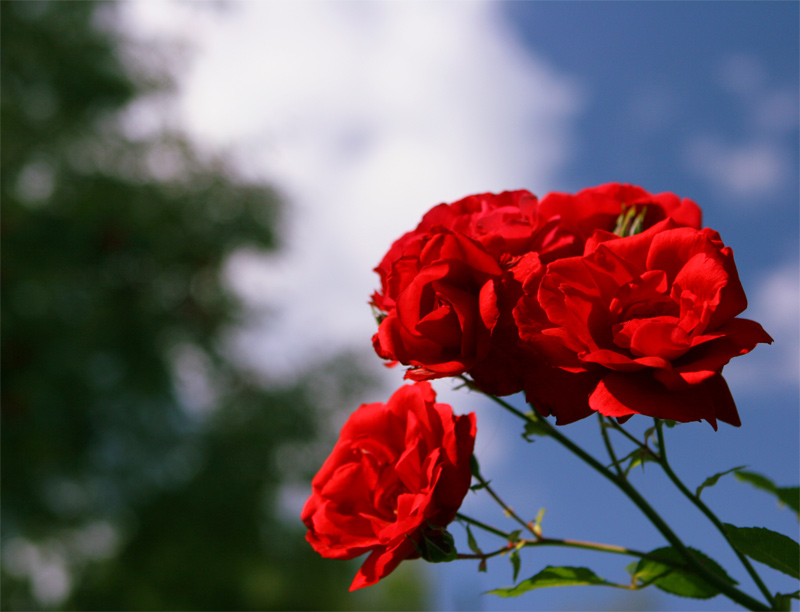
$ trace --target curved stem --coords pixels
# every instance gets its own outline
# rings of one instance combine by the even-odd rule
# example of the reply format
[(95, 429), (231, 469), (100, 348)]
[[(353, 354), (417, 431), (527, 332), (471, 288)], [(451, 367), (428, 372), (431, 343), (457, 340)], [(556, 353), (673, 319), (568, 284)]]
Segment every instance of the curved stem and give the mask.
[(623, 435), (641, 449), (649, 450), (647, 444), (642, 442), (636, 438), (615, 421), (613, 419), (609, 419), (610, 426)]
[(687, 565), (649, 553), (625, 547), (577, 540), (547, 538), (543, 537), (536, 541), (530, 542), (526, 541), (525, 546), (531, 547), (541, 545), (546, 545), (566, 547), (631, 556), (655, 561), (661, 564), (672, 567), (679, 570), (688, 571)]
[(474, 475), (481, 485), (489, 494), (503, 509), (505, 514), (516, 521), (518, 523), (527, 531), (531, 532), (536, 538), (538, 536), (530, 524), (526, 523), (514, 510), (503, 501), (491, 487), (488, 481), (485, 480), (481, 474), (477, 471)]
[(464, 522), (472, 525), (509, 541), (508, 544), (490, 553), (476, 554), (465, 554), (459, 553), (458, 559), (486, 559), (507, 552), (520, 545), (524, 547), (549, 546), (557, 546), (617, 554), (652, 560), (683, 571), (687, 570), (686, 565), (649, 553), (621, 546), (585, 541), (544, 537), (540, 536), (532, 540), (523, 538), (511, 546), (511, 535), (464, 514), (457, 513), (456, 518)]
[(510, 549), (508, 545), (501, 548), (490, 553), (480, 553), (482, 554), (474, 553), (458, 553), (456, 557), (458, 559), (465, 559), (484, 560), (500, 555), (509, 551)]
[(626, 494), (681, 556), (686, 562), (691, 571), (716, 588), (732, 600), (751, 610), (770, 610), (770, 607), (737, 589), (701, 564), (660, 516), (628, 481), (611, 472), (601, 463), (558, 431), (542, 417), (532, 418), (494, 395), (484, 394), (500, 406), (527, 422), (532, 422), (545, 427), (549, 435), (580, 458), (604, 477), (612, 482)]
[(660, 419), (655, 419), (656, 432), (659, 448), (659, 452), (656, 456), (658, 462), (668, 477), (682, 493), (686, 497), (706, 516), (723, 536), (762, 593), (772, 606), (776, 605), (769, 590), (745, 555), (738, 551), (729, 540), (727, 533), (722, 523), (704, 502), (689, 490), (674, 472), (668, 462), (663, 433), (663, 424)]
[(603, 415), (598, 414), (598, 421), (600, 425), (601, 434), (608, 453), (617, 474), (621, 478), (625, 478), (625, 476), (612, 445), (609, 435), (608, 435), (606, 422)]
[(507, 540), (511, 540), (510, 534), (486, 524), (461, 513), (456, 513), (456, 519), (463, 521)]

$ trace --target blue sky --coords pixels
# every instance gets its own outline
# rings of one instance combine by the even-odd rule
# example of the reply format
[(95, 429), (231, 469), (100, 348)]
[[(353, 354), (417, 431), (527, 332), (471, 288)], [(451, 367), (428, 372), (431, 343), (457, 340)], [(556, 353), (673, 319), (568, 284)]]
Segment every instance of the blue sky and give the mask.
[[(760, 347), (749, 360), (760, 358), (760, 377), (744, 376), (748, 365), (730, 366), (727, 374), (745, 422), (741, 430), (723, 427), (716, 434), (703, 424), (684, 425), (673, 432), (671, 455), (690, 485), (697, 486), (705, 476), (745, 463), (787, 484), (798, 482), (798, 426), (797, 379), (769, 380), (769, 367), (780, 367), (767, 354), (772, 351), (784, 355), (797, 353), (798, 145), (798, 4), (785, 2), (601, 2), (504, 2), (503, 15), (526, 48), (576, 79), (584, 94), (582, 111), (574, 127), (575, 148), (571, 159), (562, 167), (558, 189), (571, 190), (612, 180), (637, 183), (653, 191), (669, 190), (695, 199), (704, 209), (706, 224), (717, 229), (734, 249), (743, 281), (751, 296), (778, 269), (794, 304), (795, 323), (776, 333), (776, 347)], [(580, 538), (627, 542), (629, 546), (660, 545), (652, 527), (644, 523), (627, 501), (573, 457), (565, 455), (551, 443), (539, 441), (536, 451), (519, 444), (508, 449), (517, 456), (507, 462), (504, 483), (511, 491), (532, 477), (545, 482), (539, 503), (550, 508), (544, 525), (559, 533), (581, 532)], [(606, 589), (601, 594), (577, 587), (568, 592), (538, 591), (526, 600), (482, 602), (486, 609), (621, 609), (627, 600), (630, 609), (731, 610), (731, 603), (722, 596), (708, 601), (687, 600), (650, 591), (639, 600)], [(770, 502), (732, 479), (705, 493), (708, 502), (725, 521), (744, 526), (765, 525), (797, 537), (797, 521), (776, 511)], [(689, 543), (715, 555), (739, 577), (743, 573), (718, 539), (709, 535), (702, 518), (675, 495), (665, 495), (671, 485), (651, 467), (633, 478), (654, 496), (667, 519), (674, 519)], [(623, 562), (558, 550), (554, 555), (536, 550), (530, 573), (549, 563), (583, 564), (621, 579)], [(564, 431), (594, 446), (599, 454), (595, 422)], [(716, 153), (730, 158), (719, 168), (701, 158)], [(536, 495), (517, 494), (521, 507), (530, 506)], [(792, 581), (770, 575), (783, 588), (792, 589)], [(739, 372), (749, 382), (736, 384)], [(752, 178), (734, 175), (752, 171)]]
[[(733, 248), (751, 308), (744, 314), (761, 322), (777, 341), (735, 361), (724, 370), (742, 414), (742, 428), (688, 424), (671, 431), (668, 439), (675, 468), (692, 489), (712, 474), (744, 463), (786, 486), (798, 483), (798, 275), (798, 75), (800, 4), (793, 2), (236, 2), (222, 14), (204, 10), (195, 3), (128, 3), (129, 28), (139, 36), (186, 39), (197, 50), (181, 75), (178, 97), (171, 107), (140, 105), (130, 110), (124, 122), (132, 138), (162, 124), (183, 126), (210, 152), (224, 151), (235, 158), (242, 173), (275, 183), (288, 202), (284, 254), (267, 257), (244, 250), (229, 265), (230, 286), (250, 305), (250, 323), (231, 337), (231, 352), (270, 380), (290, 379), (316, 358), (346, 348), (367, 351), (374, 326), (366, 301), (378, 282), (372, 270), (394, 239), (415, 226), (429, 207), (477, 192), (527, 188), (541, 195), (615, 181), (636, 183), (653, 192), (671, 191), (694, 200), (704, 209), (704, 220)], [(531, 514), (546, 506), (545, 531), (552, 536), (601, 541), (648, 550), (664, 543), (628, 502), (581, 464), (546, 441), (524, 444), (513, 418), (441, 381), (436, 389), (459, 412), (478, 411), (478, 454), (485, 471), (519, 511)], [(539, 590), (519, 600), (498, 600), (479, 593), (510, 582), (508, 563), (495, 559), (488, 574), (477, 574), (475, 564), (457, 563), (429, 567), (439, 609), (625, 609), (694, 610), (727, 610), (728, 599), (686, 600), (647, 590), (636, 599), (621, 591), (584, 588)], [(686, 541), (719, 559), (752, 593), (745, 574), (695, 510), (678, 499), (657, 469), (633, 476)], [(798, 522), (766, 496), (728, 477), (703, 496), (724, 520), (742, 526), (766, 526), (798, 537)], [(522, 577), (551, 564), (587, 565), (610, 579), (623, 579), (626, 560), (559, 550), (524, 551)], [(586, 420), (563, 430), (602, 456), (596, 422)], [(504, 520), (491, 504), (471, 495), (464, 509), (479, 518)], [(375, 365), (386, 379), (385, 390), (362, 401), (384, 401), (400, 381), (400, 371), (386, 371)], [(287, 497), (287, 515), (298, 514), (308, 483), (298, 483)], [(791, 580), (766, 571), (776, 590), (796, 590)], [(331, 414), (334, 427), (354, 405)], [(650, 423), (633, 419), (631, 429), (640, 432)]]

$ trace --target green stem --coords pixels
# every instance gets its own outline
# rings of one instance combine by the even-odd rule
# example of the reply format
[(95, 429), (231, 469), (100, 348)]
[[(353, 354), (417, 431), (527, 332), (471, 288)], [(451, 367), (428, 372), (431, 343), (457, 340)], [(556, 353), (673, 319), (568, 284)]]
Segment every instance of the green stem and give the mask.
[(701, 564), (660, 516), (627, 480), (611, 472), (602, 464), (558, 431), (542, 417), (532, 418), (498, 397), (487, 394), (483, 394), (502, 407), (523, 420), (545, 426), (549, 435), (622, 490), (684, 559), (691, 570), (697, 575), (734, 601), (751, 610), (771, 610), (765, 604), (740, 591)]
[(505, 514), (516, 521), (518, 523), (527, 531), (538, 537), (533, 528), (520, 517), (516, 513), (511, 507), (507, 505), (491, 487), (488, 481), (487, 482), (479, 472), (474, 474), (476, 478), (482, 486), (489, 494), (503, 509)]
[(650, 451), (646, 443), (643, 443), (633, 436), (613, 419), (609, 419), (610, 425), (617, 431), (626, 437), (637, 446), (641, 449)]
[(659, 452), (656, 456), (658, 462), (668, 477), (682, 493), (686, 497), (709, 519), (723, 536), (762, 593), (774, 608), (775, 602), (769, 590), (745, 555), (738, 551), (730, 541), (723, 524), (701, 499), (689, 490), (674, 472), (668, 462), (663, 432), (663, 422), (659, 419), (655, 419), (656, 431), (659, 448)]
[[(649, 559), (683, 571), (687, 570), (687, 566), (670, 559), (665, 559), (653, 554), (621, 546), (576, 540), (552, 538), (537, 536), (535, 540), (521, 539), (514, 544), (521, 544), (525, 547), (548, 546), (558, 546), (637, 557), (641, 559)], [(457, 513), (456, 519), (472, 525), (502, 538), (511, 544), (511, 535), (464, 514)], [(512, 549), (512, 546), (506, 545), (501, 548), (490, 553), (476, 554), (458, 554), (459, 559), (484, 559), (499, 555)]]
[(598, 414), (601, 433), (603, 440), (610, 458), (619, 478), (625, 478), (625, 476), (612, 445), (609, 435), (608, 435), (606, 422), (603, 415)]
[(476, 527), (510, 541), (511, 539), (510, 534), (479, 521), (461, 513), (456, 513), (456, 519), (457, 519), (470, 524)]
[(481, 560), (485, 560), (502, 554), (508, 552), (511, 550), (508, 545), (503, 547), (490, 553), (458, 553), (456, 558), (459, 559), (470, 560), (468, 559)]
[(674, 560), (666, 559), (658, 555), (620, 546), (575, 540), (565, 539), (556, 539), (543, 537), (536, 541), (526, 541), (525, 546), (530, 547), (544, 545), (567, 547), (636, 557), (642, 559), (648, 559), (684, 572), (688, 571), (687, 566)]

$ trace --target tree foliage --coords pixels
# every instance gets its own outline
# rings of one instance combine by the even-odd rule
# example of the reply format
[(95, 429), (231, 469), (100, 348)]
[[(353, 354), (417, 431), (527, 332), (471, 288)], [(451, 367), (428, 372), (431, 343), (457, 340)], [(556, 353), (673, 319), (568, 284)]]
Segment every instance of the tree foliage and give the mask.
[[(353, 568), (318, 559), (302, 540), (302, 525), (281, 520), (278, 500), (287, 477), (285, 453), (293, 453), (296, 478), (307, 478), (319, 459), (312, 451), (323, 415), (313, 384), (319, 371), (292, 386), (268, 389), (226, 353), (225, 334), (247, 314), (226, 288), (222, 270), (237, 248), (275, 249), (278, 200), (270, 187), (240, 179), (223, 161), (201, 157), (182, 134), (170, 131), (133, 139), (120, 126), (119, 116), (134, 101), (169, 89), (168, 74), (126, 61), (120, 34), (109, 27), (119, 7), (115, 3), (9, 1), (0, 3), (2, 35), (2, 166), (0, 173), (2, 204), (2, 607), (6, 609), (323, 609), (420, 605), (420, 590), (411, 586), (399, 600), (389, 600), (385, 591), (355, 599), (344, 592)], [(354, 368), (328, 367), (342, 402), (349, 400)]]

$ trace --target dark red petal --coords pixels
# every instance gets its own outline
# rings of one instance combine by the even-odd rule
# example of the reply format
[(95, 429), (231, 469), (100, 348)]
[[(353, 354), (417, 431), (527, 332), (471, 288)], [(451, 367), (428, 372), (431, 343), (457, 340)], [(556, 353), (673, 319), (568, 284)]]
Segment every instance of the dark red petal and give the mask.
[(720, 372), (724, 365), (734, 357), (748, 353), (759, 343), (771, 343), (773, 339), (763, 329), (759, 323), (746, 319), (735, 318), (715, 331), (723, 336), (706, 342), (695, 347), (680, 359), (673, 362), (673, 372), (659, 371), (654, 374), (666, 387), (676, 390), (699, 383)]
[(525, 381), (526, 400), (538, 412), (544, 416), (552, 415), (556, 416), (556, 425), (563, 425), (571, 423), (591, 415), (592, 411), (589, 406), (589, 396), (595, 388), (600, 377), (596, 372), (574, 373), (569, 373), (557, 368), (542, 366), (530, 369)]
[(372, 585), (388, 575), (404, 560), (412, 557), (416, 552), (412, 540), (404, 539), (391, 548), (381, 547), (375, 549), (366, 559), (354, 578), (349, 590), (352, 591)]
[(735, 424), (739, 420), (728, 387), (718, 376), (683, 390), (670, 391), (646, 373), (640, 373), (629, 375), (613, 373), (603, 377), (589, 400), (590, 406), (595, 410), (607, 416), (618, 417), (634, 414), (642, 414), (647, 416), (684, 422), (706, 420), (716, 429), (716, 418)]

